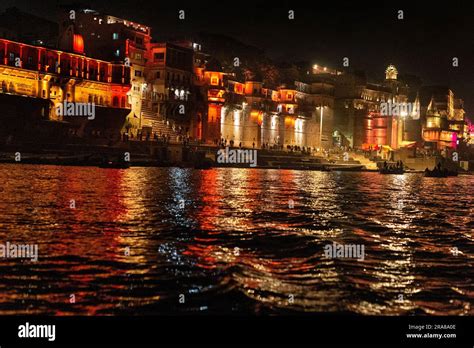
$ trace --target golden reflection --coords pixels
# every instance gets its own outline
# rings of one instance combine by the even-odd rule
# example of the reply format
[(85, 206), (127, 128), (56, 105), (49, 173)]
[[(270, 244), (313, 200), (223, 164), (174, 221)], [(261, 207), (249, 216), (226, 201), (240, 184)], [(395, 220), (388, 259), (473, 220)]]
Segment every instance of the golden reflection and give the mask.
[[(464, 276), (453, 277), (452, 266), (461, 276), (472, 260), (468, 247), (473, 239), (469, 217), (471, 180), (460, 177), (453, 182), (429, 181), (418, 175), (384, 176), (377, 173), (336, 173), (222, 168), (203, 171), (175, 168), (133, 168), (126, 170), (26, 165), (16, 173), (1, 168), (2, 189), (0, 234), (1, 240), (13, 239), (39, 244), (40, 264), (22, 264), (14, 260), (0, 260), (4, 268), (15, 267), (19, 274), (32, 274), (4, 291), (0, 304), (7, 307), (24, 300), (26, 305), (10, 313), (24, 314), (26, 310), (64, 315), (113, 313), (119, 308), (160, 304), (175, 293), (175, 282), (204, 294), (195, 279), (209, 284), (206, 288), (231, 287), (255, 301), (252, 310), (258, 312), (259, 308), (302, 311), (350, 311), (363, 314), (409, 314), (420, 310), (428, 314), (469, 314), (472, 295)], [(323, 245), (334, 242), (345, 244), (364, 244), (365, 260), (324, 258)], [(442, 303), (437, 294), (448, 289), (453, 293), (453, 302)], [(68, 304), (70, 288), (75, 290), (77, 305)], [(3, 275), (10, 285), (19, 275), (10, 273)], [(455, 257), (449, 252), (458, 242), (461, 253)], [(464, 189), (466, 197), (451, 198)], [(29, 286), (32, 290), (31, 297), (22, 296)], [(184, 209), (177, 205), (182, 199), (186, 202)], [(75, 199), (75, 208), (70, 207), (70, 199)], [(32, 309), (31, 303), (44, 303)]]

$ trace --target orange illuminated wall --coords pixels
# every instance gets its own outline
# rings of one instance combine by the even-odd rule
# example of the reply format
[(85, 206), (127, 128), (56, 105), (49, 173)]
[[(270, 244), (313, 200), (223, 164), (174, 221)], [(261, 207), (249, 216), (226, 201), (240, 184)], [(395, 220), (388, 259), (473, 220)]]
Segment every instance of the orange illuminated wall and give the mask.
[(280, 91), (281, 101), (294, 101), (295, 99), (296, 94), (296, 90), (287, 90), (281, 89)]
[(234, 92), (238, 94), (243, 94), (244, 92), (244, 85), (240, 83), (236, 83), (234, 86)]
[(363, 139), (363, 143), (370, 145), (389, 145), (387, 137), (387, 124), (390, 120), (390, 117), (381, 116), (380, 114), (376, 113), (369, 113), (368, 117), (364, 120)]
[(250, 114), (251, 120), (256, 123), (260, 126), (262, 125), (263, 121), (263, 112), (261, 111), (252, 111)]
[(111, 88), (112, 94), (112, 107), (128, 108), (129, 106), (128, 102), (127, 93), (129, 92), (130, 88), (129, 86), (114, 86)]
[(274, 101), (279, 101), (279, 95), (278, 91), (272, 91), (271, 98)]
[(281, 111), (285, 113), (292, 114), (296, 113), (295, 112), (295, 104), (280, 104), (281, 106)]
[(438, 130), (424, 130), (423, 134), (423, 138), (425, 141), (434, 142), (438, 141), (440, 137), (440, 131)]
[(295, 124), (296, 118), (292, 117), (285, 117), (285, 127), (288, 128), (294, 128)]
[(73, 39), (73, 51), (76, 53), (83, 54), (84, 52), (84, 41), (82, 35), (76, 34), (74, 34)]
[(217, 104), (210, 103), (208, 107), (207, 122), (204, 122), (203, 127), (204, 129), (203, 134), (203, 138), (208, 142), (212, 142), (221, 138), (220, 127), (220, 120), (221, 110), (222, 106)]
[(224, 96), (225, 92), (222, 88), (222, 90), (218, 89), (209, 89), (208, 92), (208, 99), (209, 101), (218, 102), (223, 102), (225, 101)]
[(208, 121), (211, 122), (217, 122), (220, 118), (220, 111), (221, 107), (217, 105), (213, 104), (211, 104), (209, 105), (208, 116)]
[(223, 75), (224, 74), (220, 72), (216, 72), (206, 71), (205, 74), (205, 76), (211, 86), (218, 86), (222, 85)]

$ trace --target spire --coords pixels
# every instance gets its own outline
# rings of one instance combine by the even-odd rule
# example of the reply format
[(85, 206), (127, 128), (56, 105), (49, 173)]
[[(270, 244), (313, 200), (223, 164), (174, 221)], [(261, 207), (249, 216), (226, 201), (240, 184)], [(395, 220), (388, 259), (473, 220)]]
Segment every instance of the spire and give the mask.
[(427, 108), (427, 114), (435, 116), (435, 115), (439, 115), (438, 109), (437, 109), (435, 101), (434, 96), (432, 96), (429, 104)]

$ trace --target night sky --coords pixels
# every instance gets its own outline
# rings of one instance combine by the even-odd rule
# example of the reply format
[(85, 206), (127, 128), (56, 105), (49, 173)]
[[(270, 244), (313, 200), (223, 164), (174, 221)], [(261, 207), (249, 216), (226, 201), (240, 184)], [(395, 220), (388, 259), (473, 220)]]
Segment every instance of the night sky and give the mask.
[[(450, 86), (457, 97), (464, 99), (467, 114), (472, 120), (474, 111), (474, 3), (466, 1), (432, 2), (422, 1), (378, 3), (351, 1), (289, 1), (285, 3), (274, 1), (195, 1), (191, 2), (177, 1), (122, 1), (98, 0), (83, 2), (100, 11), (152, 26), (153, 39), (164, 39), (175, 36), (191, 35), (202, 31), (232, 36), (243, 42), (264, 49), (271, 58), (292, 61), (308, 61), (342, 69), (342, 57), (349, 57), (351, 67), (364, 70), (372, 80), (384, 79), (384, 69), (390, 62), (396, 66), (400, 74), (412, 74), (420, 76), (425, 84), (438, 84)], [(40, 1), (1, 0), (0, 10), (13, 6), (25, 11), (55, 20), (57, 4), (72, 3), (68, 1), (44, 0)], [(177, 12), (180, 8), (186, 10), (186, 21), (178, 20)], [(405, 20), (397, 20), (397, 10), (404, 10)], [(452, 67), (452, 57), (459, 57), (459, 68)], [(289, 9), (295, 10), (295, 20), (288, 20)]]

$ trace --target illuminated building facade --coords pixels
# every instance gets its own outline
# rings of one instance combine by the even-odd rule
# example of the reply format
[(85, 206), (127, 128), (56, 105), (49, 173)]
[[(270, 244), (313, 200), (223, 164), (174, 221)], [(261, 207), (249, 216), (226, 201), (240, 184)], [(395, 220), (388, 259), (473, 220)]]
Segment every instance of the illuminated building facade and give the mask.
[[(201, 79), (204, 83), (201, 89), (201, 93), (205, 96), (207, 104), (207, 112), (204, 113), (202, 117), (202, 136), (201, 140), (211, 143), (217, 143), (217, 141), (221, 139), (221, 117), (224, 116), (223, 121), (225, 122), (225, 117), (227, 113), (224, 107), (226, 100), (225, 96), (226, 92), (226, 87), (225, 75), (216, 61), (212, 60), (206, 65), (206, 67)], [(238, 106), (235, 111), (237, 126), (240, 126), (240, 115), (242, 112), (242, 108), (239, 113)]]
[[(5, 95), (26, 96), (48, 101), (40, 113), (44, 119), (65, 122), (74, 136), (115, 136), (126, 131), (132, 137), (165, 136), (173, 141), (188, 137), (210, 144), (216, 144), (222, 139), (247, 147), (277, 146), (282, 147), (293, 146), (329, 149), (335, 145), (362, 148), (385, 146), (395, 149), (419, 142), (425, 143), (436, 149), (455, 147), (459, 139), (466, 139), (469, 134), (462, 100), (456, 98), (448, 87), (420, 87), (409, 83), (399, 75), (395, 66), (389, 65), (385, 72), (385, 80), (377, 84), (368, 82), (365, 74), (353, 71), (341, 71), (314, 64), (306, 73), (291, 81), (280, 81), (269, 85), (258, 78), (239, 79), (234, 72), (225, 71), (217, 61), (201, 51), (200, 45), (190, 41), (158, 43), (152, 42), (151, 27), (81, 7), (64, 7), (60, 15), (60, 24), (56, 35), (50, 22), (15, 12), (0, 15), (5, 20), (0, 25), (0, 71), (1, 92)], [(99, 110), (98, 121), (70, 120), (56, 114), (56, 106), (64, 101), (75, 103), (94, 103)], [(386, 115), (381, 110), (384, 103), (416, 105), (410, 114)], [(45, 29), (34, 33), (26, 24), (30, 20)], [(7, 20), (9, 15), (21, 24), (16, 28)], [(57, 35), (57, 49), (45, 45), (54, 41), (53, 36)]]
[(449, 129), (455, 131), (458, 139), (466, 139), (467, 135), (467, 124), (465, 116), (464, 103), (462, 99), (456, 98), (454, 100), (454, 110), (452, 118), (448, 119), (448, 123)]
[(60, 17), (60, 23), (59, 48), (69, 51), (108, 61), (123, 67), (123, 73), (131, 78), (127, 81), (131, 86), (126, 103), (131, 109), (124, 124), (124, 130), (136, 136), (143, 125), (142, 109), (146, 108), (141, 98), (147, 86), (145, 78), (145, 65), (150, 48), (151, 36), (151, 28), (147, 26), (131, 21), (106, 14), (100, 13), (94, 10), (81, 7), (63, 7)]
[(149, 48), (145, 74), (145, 84), (142, 91), (142, 129), (144, 133), (149, 134), (166, 135), (175, 140), (180, 136), (191, 136), (192, 120), (195, 113), (194, 102), (195, 95), (194, 90), (193, 48), (187, 43), (176, 44), (170, 43), (152, 43)]
[(455, 98), (452, 90), (444, 86), (426, 86), (421, 88), (420, 92), (422, 103), (421, 111), (422, 134), (423, 139), (427, 145), (434, 149), (440, 150), (446, 148), (456, 148), (458, 144), (458, 140), (464, 139), (465, 112), (464, 112), (462, 100)]
[[(214, 65), (207, 67), (203, 74), (207, 87), (206, 92), (208, 103), (208, 112), (204, 118), (202, 139), (211, 143), (221, 139), (233, 142), (235, 146), (241, 145), (247, 147), (278, 146), (282, 147), (291, 146), (322, 148), (329, 148), (332, 144), (332, 120), (334, 99), (333, 94), (333, 87), (314, 78), (305, 82), (297, 81), (291, 84), (282, 84), (277, 87), (267, 87), (259, 80), (237, 81), (234, 75), (222, 72), (221, 68)], [(325, 120), (321, 128), (321, 118)]]
[[(221, 137), (238, 145), (249, 147), (266, 145), (271, 146), (320, 146), (315, 141), (317, 127), (313, 125), (313, 113), (316, 109), (311, 109), (308, 104), (309, 94), (301, 90), (301, 84), (289, 86), (283, 85), (275, 89), (264, 87), (261, 81), (252, 81), (240, 82), (229, 79), (226, 85), (224, 106), (220, 108), (220, 133)], [(224, 93), (215, 89), (208, 96), (213, 99), (219, 98), (219, 93), (224, 97)], [(213, 134), (217, 135), (217, 125), (215, 125)], [(310, 134), (312, 128), (315, 134)]]
[(382, 109), (383, 104), (388, 105), (404, 105), (408, 103), (408, 87), (397, 79), (398, 73), (395, 67), (391, 65), (386, 69), (386, 80), (379, 84), (369, 83), (363, 73), (349, 72), (339, 75), (336, 79), (336, 106), (335, 129), (342, 137), (344, 144), (358, 148), (373, 148), (385, 145), (393, 149), (401, 147), (405, 141), (410, 141), (404, 137), (405, 117), (417, 117), (417, 115), (397, 114), (385, 114)]
[[(141, 135), (142, 140), (153, 136), (167, 136), (170, 140), (175, 141), (179, 138), (192, 135), (193, 119), (195, 113), (194, 104), (193, 63), (194, 53), (192, 44), (188, 42), (176, 43), (152, 43), (151, 28), (145, 25), (92, 10), (83, 8), (67, 8), (63, 13), (60, 41), (60, 46), (75, 50), (79, 47), (87, 53), (95, 57), (121, 63), (130, 67), (130, 80), (131, 88), (127, 98), (131, 108), (124, 129), (133, 136)], [(83, 45), (75, 45), (77, 35), (83, 38)], [(72, 20), (70, 11), (75, 11)]]
[[(52, 49), (40, 46), (29, 45), (0, 38), (0, 74), (1, 92), (6, 95), (36, 98), (48, 100), (48, 110), (41, 113), (44, 119), (70, 123), (69, 131), (78, 136), (100, 135), (105, 136), (119, 136), (115, 132), (121, 128), (114, 130), (111, 123), (109, 127), (103, 119), (112, 117), (109, 113), (113, 112), (118, 120), (128, 114), (130, 106), (127, 101), (127, 94), (130, 89), (129, 69), (122, 64), (90, 58), (82, 54)], [(88, 125), (86, 119), (67, 119), (63, 116), (57, 114), (56, 107), (65, 101), (75, 103), (92, 103), (96, 104), (97, 120)]]

